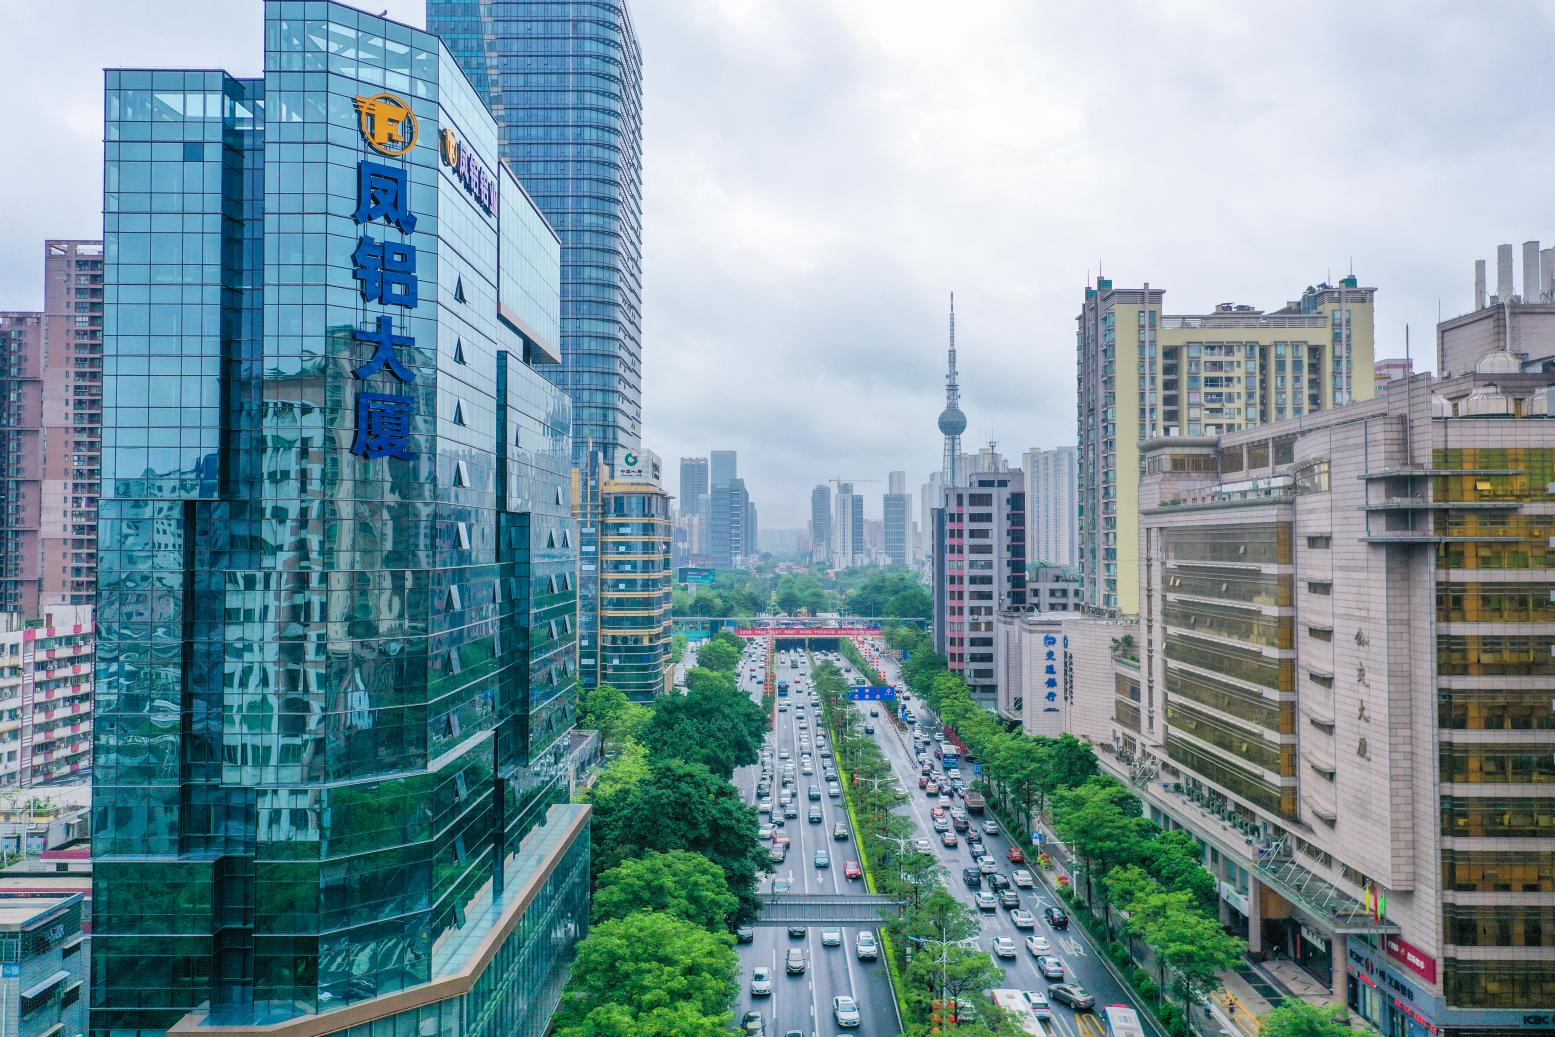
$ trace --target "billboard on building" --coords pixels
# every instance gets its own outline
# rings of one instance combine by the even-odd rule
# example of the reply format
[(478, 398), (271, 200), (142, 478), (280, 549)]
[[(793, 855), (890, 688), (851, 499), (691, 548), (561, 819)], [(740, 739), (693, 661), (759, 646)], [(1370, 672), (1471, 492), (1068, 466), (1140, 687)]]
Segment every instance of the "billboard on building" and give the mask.
[(656, 453), (642, 448), (617, 447), (613, 467), (613, 478), (615, 482), (651, 484), (656, 487), (662, 487), (662, 461)]

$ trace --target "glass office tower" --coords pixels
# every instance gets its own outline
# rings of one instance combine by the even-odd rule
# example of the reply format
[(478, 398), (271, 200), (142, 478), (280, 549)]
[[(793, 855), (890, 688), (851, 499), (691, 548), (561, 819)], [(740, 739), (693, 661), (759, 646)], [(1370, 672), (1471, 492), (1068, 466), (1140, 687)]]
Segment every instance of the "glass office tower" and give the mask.
[(599, 542), (607, 469), (619, 448), (640, 446), (641, 417), (642, 56), (626, 0), (427, 0), (428, 28), (442, 38), (494, 113), (500, 128), (501, 156), (521, 179), (562, 239), (561, 336), (564, 364), (552, 374), (572, 397), (576, 511), (580, 520), (579, 633), (581, 679), (587, 687), (600, 681), (602, 647)]
[(569, 499), (571, 401), (540, 372), (558, 359), (560, 241), (497, 155), (497, 124), (434, 36), (330, 2), (267, 2), (264, 77), (240, 80), (218, 71), (109, 70), (106, 83), (104, 479), (100, 515), (91, 1026), (97, 1034), (193, 1033), (449, 1037), (543, 1034), (587, 918), (587, 808), (567, 805), (565, 765), (575, 697), (576, 526)]

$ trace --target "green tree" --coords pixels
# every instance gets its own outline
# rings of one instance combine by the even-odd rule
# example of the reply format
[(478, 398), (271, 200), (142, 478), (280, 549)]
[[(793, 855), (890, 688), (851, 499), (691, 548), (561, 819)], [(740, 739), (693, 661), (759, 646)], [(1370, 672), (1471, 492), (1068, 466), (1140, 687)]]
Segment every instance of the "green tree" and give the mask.
[(1001, 985), (1005, 981), (1004, 969), (995, 962), (990, 953), (954, 944), (921, 944), (915, 952), (906, 976), (906, 982), (917, 994), (915, 1000), (921, 1003), (936, 999), (954, 1000), (976, 995), (987, 989)]
[(625, 694), (609, 684), (601, 684), (588, 692), (579, 709), (577, 722), (580, 727), (598, 729), (605, 741), (611, 743), (637, 738), (654, 713), (649, 707), (630, 701)]
[(974, 937), (980, 930), (980, 924), (970, 908), (947, 892), (942, 886), (923, 897), (917, 907), (903, 912), (894, 926), (904, 939), (914, 942), (956, 942)]
[(735, 996), (738, 961), (731, 934), (712, 932), (670, 914), (646, 912), (599, 923), (579, 945), (570, 980), (556, 1016), (558, 1033), (572, 1037), (622, 1033), (655, 1033), (671, 1037), (719, 1033), (704, 1026), (710, 1022), (726, 1028), (731, 1017), (728, 1007)]
[(1181, 999), (1185, 1016), (1193, 1006), (1221, 987), (1220, 974), (1235, 967), (1246, 947), (1245, 942), (1227, 933), (1217, 920), (1199, 911), (1188, 893), (1159, 893), (1146, 896), (1135, 902), (1146, 917), (1141, 933), (1165, 968), (1172, 972), (1172, 987)]
[(932, 614), (932, 600), (928, 591), (921, 587), (913, 587), (899, 591), (888, 599), (881, 614), (887, 617), (906, 618), (929, 618)]
[(651, 770), (646, 747), (638, 742), (627, 742), (621, 746), (617, 755), (604, 769), (587, 796), (592, 802), (618, 794), (634, 787), (649, 776)]
[(689, 644), (689, 640), (686, 634), (677, 632), (672, 635), (671, 642), (671, 663), (680, 663)]
[(729, 779), (736, 767), (756, 763), (766, 731), (768, 716), (764, 709), (747, 695), (721, 682), (716, 684), (699, 680), (694, 686), (689, 679), (686, 694), (661, 699), (640, 736), (654, 758), (672, 757), (705, 765), (716, 774)]
[(1165, 889), (1187, 892), (1195, 897), (1201, 910), (1215, 909), (1218, 889), (1214, 877), (1202, 864), (1203, 851), (1188, 833), (1181, 830), (1162, 833), (1147, 844), (1146, 868)]
[(754, 808), (744, 802), (737, 788), (702, 765), (675, 759), (655, 760), (646, 778), (609, 796), (595, 794), (592, 827), (592, 867), (596, 875), (627, 859), (652, 851), (689, 850), (706, 856), (723, 869), (730, 890), (740, 898), (738, 922), (753, 918), (761, 903), (755, 891), (759, 875), (767, 869), (767, 855), (758, 837), (758, 824)]
[(739, 899), (729, 889), (727, 878), (720, 867), (699, 853), (677, 850), (664, 853), (651, 851), (639, 858), (628, 859), (599, 875), (593, 898), (593, 916), (596, 924), (644, 911), (664, 912), (709, 930), (727, 929), (739, 906)]
[(1315, 1005), (1297, 998), (1286, 998), (1260, 1020), (1260, 1037), (1354, 1037), (1356, 1032), (1343, 1021), (1346, 1013), (1343, 1005)]
[(736, 671), (741, 657), (740, 650), (719, 639), (713, 639), (700, 646), (697, 653), (697, 663), (698, 667), (721, 672), (732, 673)]
[(738, 679), (731, 673), (702, 668), (698, 666), (693, 668), (686, 673), (685, 682), (688, 691), (698, 691), (706, 689), (720, 689), (730, 692), (738, 691)]
[(1064, 733), (1053, 743), (1054, 757), (1052, 780), (1054, 788), (1068, 788), (1082, 784), (1098, 774), (1098, 768), (1094, 748), (1091, 744), (1080, 740), (1070, 733)]
[(1092, 876), (1105, 875), (1113, 867), (1140, 856), (1149, 823), (1140, 815), (1138, 802), (1121, 783), (1107, 777), (1096, 777), (1074, 788), (1059, 791), (1054, 797), (1054, 826), (1059, 836), (1084, 863), (1087, 900), (1093, 895)]

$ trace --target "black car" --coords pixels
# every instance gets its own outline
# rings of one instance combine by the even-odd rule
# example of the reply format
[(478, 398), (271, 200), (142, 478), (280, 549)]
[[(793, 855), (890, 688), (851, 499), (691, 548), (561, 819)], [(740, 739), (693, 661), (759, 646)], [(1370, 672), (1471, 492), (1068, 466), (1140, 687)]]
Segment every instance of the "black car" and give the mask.
[(789, 937), (804, 938), (807, 934), (807, 927), (800, 925), (790, 925), (787, 930)]
[(737, 943), (752, 943), (754, 939), (754, 927), (747, 925), (736, 928)]
[(977, 867), (968, 867), (963, 869), (962, 876), (965, 883), (969, 888), (976, 889), (981, 889), (983, 875)]
[(822, 810), (818, 807), (811, 807), (808, 812), (808, 819), (809, 823), (822, 823), (823, 817)]
[(1066, 930), (1069, 926), (1069, 915), (1057, 907), (1047, 906), (1043, 913), (1046, 920), (1051, 927), (1056, 930)]
[(988, 881), (990, 889), (997, 893), (1002, 893), (1010, 889), (1011, 885), (1011, 881), (1001, 873), (993, 873), (988, 876)]

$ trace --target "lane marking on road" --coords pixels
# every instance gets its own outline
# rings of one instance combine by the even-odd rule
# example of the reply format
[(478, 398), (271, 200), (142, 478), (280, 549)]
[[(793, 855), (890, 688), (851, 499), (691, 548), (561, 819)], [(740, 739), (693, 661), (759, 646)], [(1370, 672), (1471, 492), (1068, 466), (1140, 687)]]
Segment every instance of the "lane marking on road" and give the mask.
[(1080, 942), (1073, 937), (1067, 936), (1058, 936), (1057, 941), (1064, 949), (1068, 954), (1080, 957), (1084, 957), (1087, 954)]

